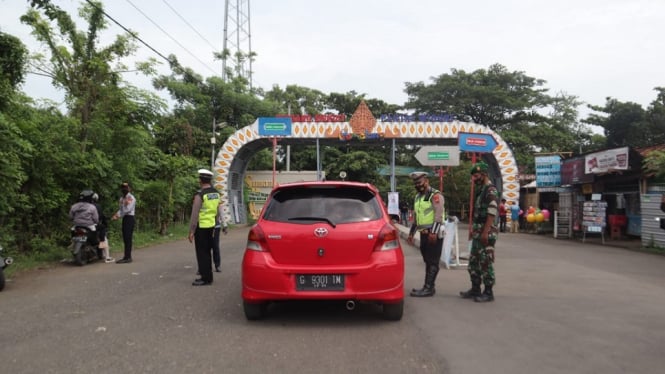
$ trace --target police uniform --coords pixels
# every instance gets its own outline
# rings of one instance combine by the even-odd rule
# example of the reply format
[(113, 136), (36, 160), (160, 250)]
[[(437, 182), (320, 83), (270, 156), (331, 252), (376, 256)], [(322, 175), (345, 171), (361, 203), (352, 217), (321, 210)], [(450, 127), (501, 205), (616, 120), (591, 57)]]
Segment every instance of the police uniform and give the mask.
[(130, 191), (131, 189), (128, 183), (121, 183), (121, 190), (123, 195), (119, 200), (119, 210), (116, 212), (115, 217), (122, 217), (122, 235), (124, 246), (124, 253), (123, 258), (115, 262), (119, 264), (132, 263), (133, 234), (135, 226), (135, 217), (136, 199)]
[(212, 283), (213, 279), (212, 264), (212, 253), (214, 245), (214, 233), (216, 222), (216, 218), (219, 212), (221, 199), (220, 193), (211, 185), (211, 180), (214, 174), (210, 171), (203, 168), (198, 171), (201, 188), (194, 197), (191, 218), (189, 239), (194, 238), (198, 267), (201, 278), (197, 279), (193, 282), (194, 286), (208, 285)]
[(413, 211), (414, 220), (409, 233), (410, 240), (418, 231), (420, 235), (420, 250), (425, 266), (425, 277), (424, 286), (420, 289), (413, 289), (410, 295), (416, 297), (420, 297), (433, 296), (435, 292), (435, 281), (438, 273), (443, 244), (444, 222), (444, 198), (442, 193), (428, 185), (426, 186), (421, 185), (427, 181), (427, 173), (423, 172), (412, 172), (410, 176), (419, 192), (415, 197)]
[[(493, 292), (493, 287), (495, 283), (495, 276), (493, 267), (494, 257), (494, 247), (497, 239), (498, 231), (493, 219), (498, 215), (499, 194), (497, 189), (486, 176), (485, 180), (475, 193), (472, 223), (472, 242), (468, 266), (468, 270), (472, 286), (468, 291), (459, 292), (462, 298), (473, 299), (479, 302), (491, 301), (494, 299)], [(471, 168), (471, 175), (478, 173), (488, 174), (488, 165), (483, 162), (478, 162)], [(483, 231), (487, 231), (487, 245), (482, 243)], [(485, 285), (485, 290), (481, 293), (480, 285)]]

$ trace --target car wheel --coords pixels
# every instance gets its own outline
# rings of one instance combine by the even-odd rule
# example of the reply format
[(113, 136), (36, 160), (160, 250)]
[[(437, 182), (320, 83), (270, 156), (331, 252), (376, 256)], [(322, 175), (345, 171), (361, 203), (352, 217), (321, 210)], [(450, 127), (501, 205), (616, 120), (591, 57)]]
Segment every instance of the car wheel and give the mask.
[(5, 284), (5, 279), (4, 272), (3, 268), (0, 268), (0, 290), (1, 292), (4, 288)]
[(398, 303), (394, 303), (390, 304), (386, 303), (383, 304), (383, 318), (387, 320), (396, 321), (401, 320), (403, 313), (403, 309), (404, 303), (402, 299)]
[(259, 320), (265, 317), (267, 309), (267, 303), (253, 303), (243, 302), (243, 306), (245, 315), (248, 320)]

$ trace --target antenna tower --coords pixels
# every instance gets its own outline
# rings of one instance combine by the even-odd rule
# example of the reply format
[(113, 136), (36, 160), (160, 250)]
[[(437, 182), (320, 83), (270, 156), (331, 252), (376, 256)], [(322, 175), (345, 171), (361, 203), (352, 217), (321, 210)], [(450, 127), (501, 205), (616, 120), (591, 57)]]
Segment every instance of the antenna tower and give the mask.
[(251, 47), (250, 16), (250, 0), (225, 0), (225, 10), (223, 44), (223, 52), (225, 56), (222, 60), (222, 78), (226, 81), (230, 72), (239, 77), (244, 77), (248, 81), (250, 89), (252, 88), (252, 62), (254, 57)]

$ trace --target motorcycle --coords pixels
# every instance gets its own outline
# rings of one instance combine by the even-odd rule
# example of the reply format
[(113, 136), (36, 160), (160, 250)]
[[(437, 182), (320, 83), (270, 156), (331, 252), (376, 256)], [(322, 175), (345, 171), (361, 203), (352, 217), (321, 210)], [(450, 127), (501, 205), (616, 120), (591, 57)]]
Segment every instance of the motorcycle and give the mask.
[(92, 244), (89, 240), (89, 235), (90, 231), (88, 228), (80, 226), (75, 226), (71, 228), (72, 232), (72, 244), (71, 251), (76, 265), (82, 266), (97, 259), (102, 259), (104, 258), (102, 249), (99, 249), (97, 245)]
[(0, 244), (0, 290), (1, 292), (4, 288), (5, 284), (4, 267), (5, 268), (13, 263), (13, 259), (10, 257), (3, 257), (2, 254), (3, 248)]

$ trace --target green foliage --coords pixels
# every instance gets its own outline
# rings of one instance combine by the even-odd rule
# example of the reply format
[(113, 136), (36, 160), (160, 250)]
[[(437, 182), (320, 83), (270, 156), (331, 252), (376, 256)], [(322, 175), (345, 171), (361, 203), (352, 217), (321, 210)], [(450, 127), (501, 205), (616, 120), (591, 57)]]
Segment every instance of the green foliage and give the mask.
[(665, 181), (665, 151), (659, 151), (655, 150), (648, 153), (644, 158), (642, 168), (643, 172), (647, 175), (653, 175), (657, 180), (661, 181)]
[(531, 77), (519, 71), (510, 72), (507, 68), (499, 64), (495, 64), (486, 69), (478, 69), (470, 74), (460, 69), (451, 69), (451, 74), (443, 74), (432, 79), (432, 84), (428, 85), (422, 82), (412, 83), (407, 82), (405, 90), (409, 97), (406, 107), (415, 110), (416, 114), (449, 114), (454, 115), (460, 120), (482, 124), (496, 131), (508, 129), (516, 122), (540, 122), (544, 119), (536, 110), (549, 104), (550, 98), (545, 94), (547, 89), (541, 88), (546, 81)]
[(599, 126), (604, 128), (604, 132), (607, 139), (606, 144), (606, 148), (612, 148), (625, 146), (642, 147), (650, 144), (650, 134), (648, 130), (648, 124), (645, 120), (645, 110), (638, 104), (630, 102), (624, 103), (612, 98), (607, 98), (604, 107), (589, 105), (592, 110), (605, 114), (590, 114), (588, 118), (584, 120), (587, 123)]
[(5, 110), (14, 94), (19, 84), (23, 82), (25, 73), (26, 61), (28, 53), (26, 48), (19, 39), (6, 33), (0, 32), (0, 111)]

